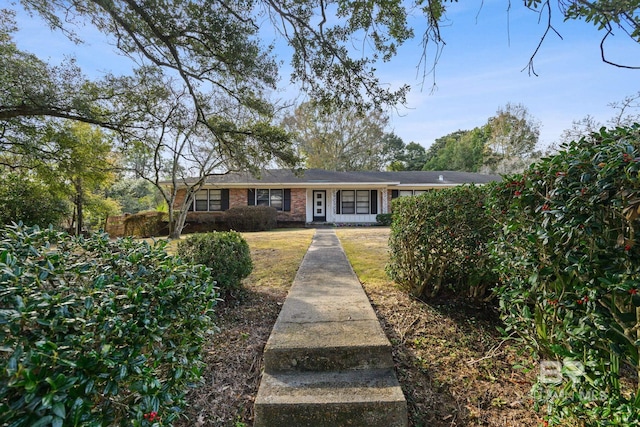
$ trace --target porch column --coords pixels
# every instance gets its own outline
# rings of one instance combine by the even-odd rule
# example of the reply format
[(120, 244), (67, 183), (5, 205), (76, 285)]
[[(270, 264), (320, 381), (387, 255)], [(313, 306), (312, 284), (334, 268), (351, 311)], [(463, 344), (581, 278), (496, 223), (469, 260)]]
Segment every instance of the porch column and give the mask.
[(388, 210), (388, 189), (386, 188), (385, 187), (382, 191), (382, 208), (381, 210), (383, 214), (389, 213)]

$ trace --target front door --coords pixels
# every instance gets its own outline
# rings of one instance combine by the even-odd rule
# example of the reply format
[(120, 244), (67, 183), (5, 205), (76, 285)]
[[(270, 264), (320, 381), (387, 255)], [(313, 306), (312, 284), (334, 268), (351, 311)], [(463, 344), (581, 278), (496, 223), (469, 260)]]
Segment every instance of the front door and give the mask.
[(313, 190), (313, 222), (326, 222), (326, 191), (322, 190)]

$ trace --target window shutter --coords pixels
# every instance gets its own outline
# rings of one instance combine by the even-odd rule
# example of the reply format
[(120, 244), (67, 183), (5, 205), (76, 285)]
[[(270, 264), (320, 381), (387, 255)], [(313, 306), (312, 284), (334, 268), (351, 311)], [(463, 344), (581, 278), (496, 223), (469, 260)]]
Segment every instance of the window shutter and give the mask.
[(398, 197), (399, 197), (399, 191), (397, 190), (392, 190), (392, 199), (394, 199)]
[(291, 190), (289, 189), (284, 189), (283, 212), (284, 211), (291, 211)]
[(225, 211), (229, 209), (229, 189), (222, 189), (221, 192), (221, 210)]
[(377, 190), (371, 190), (370, 201), (370, 213), (373, 214), (377, 214), (377, 205), (378, 207), (377, 198)]
[(255, 189), (248, 189), (248, 204), (249, 206), (253, 206), (255, 205), (256, 195)]
[(341, 212), (341, 192), (339, 189), (336, 194), (336, 214), (340, 214)]

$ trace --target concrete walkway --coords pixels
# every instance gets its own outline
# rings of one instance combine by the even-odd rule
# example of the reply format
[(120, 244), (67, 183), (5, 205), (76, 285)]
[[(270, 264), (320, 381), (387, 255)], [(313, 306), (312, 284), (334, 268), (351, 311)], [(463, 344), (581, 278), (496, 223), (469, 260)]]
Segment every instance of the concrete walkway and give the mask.
[(255, 403), (255, 427), (308, 426), (334, 427), (339, 426), (366, 426), (403, 427), (407, 425), (406, 402), (394, 373), (391, 347), (365, 294), (343, 251), (333, 229), (318, 229), (299, 269), (264, 351), (265, 370)]

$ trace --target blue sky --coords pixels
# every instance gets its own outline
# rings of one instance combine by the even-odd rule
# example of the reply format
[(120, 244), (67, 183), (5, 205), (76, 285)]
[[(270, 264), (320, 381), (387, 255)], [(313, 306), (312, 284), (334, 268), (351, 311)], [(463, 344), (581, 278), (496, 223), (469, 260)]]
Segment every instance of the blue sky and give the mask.
[[(423, 91), (418, 87), (421, 79), (415, 79), (415, 59), (408, 59), (412, 50), (416, 53), (421, 48), (417, 42), (409, 42), (401, 54), (405, 57), (404, 68), (397, 66), (391, 67), (387, 78), (408, 82), (412, 80), (416, 86), (408, 98), (408, 108), (395, 115), (393, 122), (395, 130), (405, 141), (412, 140), (428, 146), (434, 139), (459, 129), (470, 129), (484, 124), (498, 109), (509, 103), (520, 103), (527, 107), (532, 116), (541, 122), (541, 143), (553, 143), (572, 122), (589, 114), (603, 122), (612, 116), (613, 110), (607, 105), (640, 91), (640, 70), (619, 69), (601, 62), (599, 46), (602, 35), (593, 25), (583, 22), (564, 23), (557, 10), (554, 24), (564, 39), (550, 33), (535, 59), (534, 64), (538, 76), (529, 75), (526, 68), (546, 26), (538, 23), (538, 15), (526, 9), (518, 2), (513, 2), (510, 13), (506, 12), (507, 2), (500, 0), (486, 0), (482, 6), (480, 2), (462, 2), (449, 5), (448, 21), (442, 32), (446, 45), (437, 65), (435, 75), (436, 91), (431, 92), (432, 76), (427, 77)], [(613, 58), (640, 65), (640, 45), (625, 40), (621, 34), (615, 38), (616, 42), (607, 44)]]
[[(591, 23), (577, 22), (564, 23), (556, 9), (553, 23), (564, 39), (550, 33), (535, 59), (536, 77), (527, 73), (526, 66), (545, 29), (546, 16), (538, 24), (538, 15), (524, 8), (520, 2), (514, 2), (509, 13), (506, 0), (487, 0), (448, 4), (447, 20), (442, 26), (442, 34), (446, 44), (433, 75), (428, 75), (423, 82), (421, 71), (417, 70), (422, 49), (420, 31), (416, 31), (418, 37), (405, 43), (392, 62), (378, 66), (380, 80), (394, 87), (404, 84), (413, 86), (405, 105), (390, 112), (392, 117), (390, 128), (406, 142), (417, 142), (427, 147), (437, 138), (458, 130), (481, 126), (502, 107), (508, 103), (523, 104), (541, 124), (541, 143), (545, 145), (556, 141), (564, 129), (570, 128), (572, 121), (590, 114), (602, 123), (612, 116), (613, 110), (607, 105), (640, 91), (640, 70), (621, 69), (602, 63), (599, 46), (602, 35)], [(77, 29), (89, 42), (76, 46), (59, 33), (53, 33), (39, 20), (20, 13), (17, 20), (21, 31), (15, 36), (18, 46), (56, 64), (67, 55), (73, 55), (88, 75), (95, 76), (110, 71), (119, 72), (127, 66), (102, 36), (89, 26)], [(607, 45), (611, 58), (633, 65), (640, 65), (640, 45), (627, 41), (623, 34), (614, 36)], [(288, 71), (281, 73), (285, 95), (295, 92), (295, 88), (287, 87)], [(0, 7), (10, 6), (10, 0), (0, 0)]]

